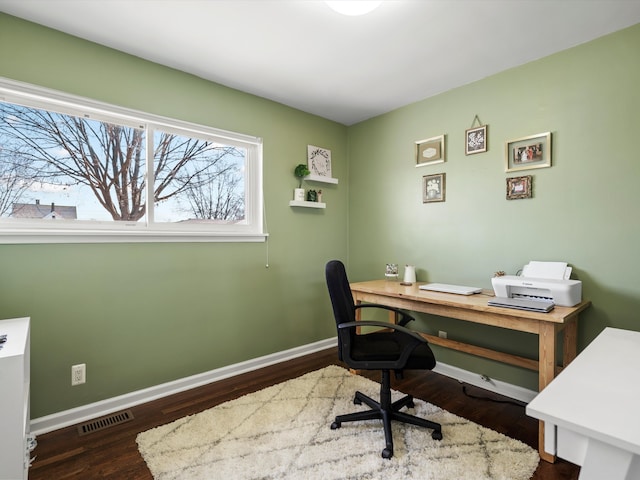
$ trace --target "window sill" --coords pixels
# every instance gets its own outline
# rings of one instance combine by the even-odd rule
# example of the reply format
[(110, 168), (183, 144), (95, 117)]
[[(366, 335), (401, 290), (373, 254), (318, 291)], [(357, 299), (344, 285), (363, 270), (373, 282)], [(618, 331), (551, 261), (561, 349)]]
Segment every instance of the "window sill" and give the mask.
[(257, 233), (226, 233), (204, 232), (135, 231), (77, 231), (73, 232), (67, 231), (0, 231), (0, 244), (57, 244), (90, 243), (191, 243), (200, 242), (222, 243), (265, 242), (269, 234)]

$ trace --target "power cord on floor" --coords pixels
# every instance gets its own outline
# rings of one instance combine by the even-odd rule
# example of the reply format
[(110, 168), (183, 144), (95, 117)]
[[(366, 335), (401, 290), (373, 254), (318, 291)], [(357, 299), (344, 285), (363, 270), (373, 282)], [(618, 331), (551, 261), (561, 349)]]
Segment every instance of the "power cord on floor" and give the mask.
[(465, 395), (470, 398), (486, 401), (490, 401), (496, 403), (501, 403), (510, 404), (521, 407), (526, 407), (526, 403), (513, 400), (501, 400), (484, 396), (479, 396), (471, 394), (467, 392), (467, 385), (461, 381), (462, 386), (462, 390)]

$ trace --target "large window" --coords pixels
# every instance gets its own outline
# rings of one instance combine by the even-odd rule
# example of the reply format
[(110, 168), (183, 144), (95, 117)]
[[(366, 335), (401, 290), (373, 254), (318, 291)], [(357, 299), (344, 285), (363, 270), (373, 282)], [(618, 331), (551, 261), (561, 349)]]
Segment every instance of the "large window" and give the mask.
[(111, 106), (15, 82), (0, 79), (0, 242), (119, 241), (262, 241), (262, 155), (260, 139)]

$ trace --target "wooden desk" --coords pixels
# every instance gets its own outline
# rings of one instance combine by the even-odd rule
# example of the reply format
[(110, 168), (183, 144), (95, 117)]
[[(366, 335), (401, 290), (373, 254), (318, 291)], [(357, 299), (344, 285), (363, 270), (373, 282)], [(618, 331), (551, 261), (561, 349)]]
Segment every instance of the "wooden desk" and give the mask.
[[(555, 307), (550, 313), (541, 313), (487, 306), (488, 297), (493, 295), (493, 291), (485, 291), (481, 294), (467, 296), (419, 290), (420, 283), (416, 283), (411, 286), (403, 286), (397, 281), (377, 280), (350, 284), (355, 303), (375, 303), (411, 311), (425, 313), (539, 335), (539, 351), (538, 360), (518, 356), (423, 333), (420, 334), (433, 344), (529, 369), (539, 372), (539, 391), (543, 390), (555, 377), (559, 371), (576, 357), (577, 322), (579, 313), (591, 304), (586, 300), (573, 307)], [(541, 458), (551, 462), (555, 461), (555, 456), (544, 452), (544, 425), (540, 421), (539, 434), (539, 450)], [(563, 332), (563, 355), (561, 367), (557, 365), (557, 337), (559, 332)]]
[(621, 479), (630, 480), (640, 478), (640, 419), (637, 413), (640, 387), (637, 381), (637, 372), (640, 361), (640, 332), (611, 328), (606, 328), (575, 360), (572, 364), (527, 406), (527, 414), (545, 421), (547, 451), (581, 466), (580, 480)]

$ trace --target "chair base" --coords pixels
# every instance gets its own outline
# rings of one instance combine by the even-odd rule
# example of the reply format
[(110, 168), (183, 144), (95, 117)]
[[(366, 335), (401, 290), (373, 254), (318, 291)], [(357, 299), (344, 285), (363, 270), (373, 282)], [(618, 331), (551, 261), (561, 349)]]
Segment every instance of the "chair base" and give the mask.
[(335, 420), (331, 425), (331, 429), (335, 429), (340, 428), (342, 423), (348, 422), (381, 419), (383, 423), (386, 447), (382, 450), (382, 457), (387, 459), (393, 457), (393, 442), (391, 426), (392, 420), (432, 429), (432, 438), (439, 441), (443, 438), (440, 424), (421, 418), (398, 411), (404, 407), (414, 408), (413, 396), (409, 395), (391, 403), (390, 373), (387, 369), (382, 372), (382, 378), (380, 390), (380, 402), (377, 401), (362, 393), (357, 391), (354, 398), (354, 404), (360, 404), (364, 402), (371, 410), (336, 416)]

